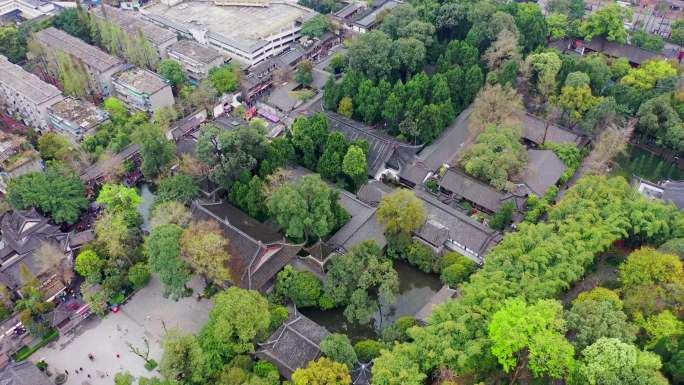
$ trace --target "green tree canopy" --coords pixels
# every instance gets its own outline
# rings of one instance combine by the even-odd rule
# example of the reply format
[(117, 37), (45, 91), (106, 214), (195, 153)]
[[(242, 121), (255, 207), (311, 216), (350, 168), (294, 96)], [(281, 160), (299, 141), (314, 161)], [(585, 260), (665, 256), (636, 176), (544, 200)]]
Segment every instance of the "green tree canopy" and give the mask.
[(534, 375), (538, 377), (547, 376), (558, 379), (565, 377), (574, 364), (574, 349), (564, 337), (566, 329), (562, 316), (562, 306), (557, 301), (547, 300), (542, 300), (532, 305), (527, 305), (524, 300), (517, 299), (508, 301), (501, 310), (495, 313), (489, 326), (489, 337), (492, 342), (492, 352), (507, 373), (523, 362), (521, 351), (528, 350), (529, 366)]
[(375, 241), (369, 240), (355, 246), (346, 254), (335, 256), (330, 262), (325, 285), (325, 293), (334, 303), (346, 306), (344, 313), (348, 320), (362, 324), (370, 322), (374, 313), (380, 308), (379, 298), (385, 303), (393, 303), (398, 289), (398, 276), (389, 259), (383, 257), (380, 247)]
[(490, 126), (477, 136), (474, 143), (463, 152), (460, 161), (466, 172), (489, 183), (498, 189), (503, 190), (509, 187), (509, 180), (527, 165), (527, 151), (520, 141), (520, 129), (513, 127), (500, 127)]
[(16, 209), (36, 208), (46, 214), (51, 216), (55, 222), (72, 224), (77, 221), (82, 211), (88, 207), (88, 201), (85, 194), (85, 188), (82, 181), (72, 171), (63, 169), (53, 164), (49, 164), (44, 171), (31, 172), (10, 180), (8, 187), (7, 198), (9, 203)]
[(346, 365), (328, 359), (324, 357), (315, 361), (311, 361), (306, 368), (298, 368), (292, 375), (292, 381), (293, 385), (351, 385), (351, 377), (349, 374), (349, 370)]
[(213, 126), (207, 126), (202, 129), (197, 146), (197, 155), (199, 159), (210, 167), (209, 178), (214, 182), (228, 189), (240, 176), (243, 172), (250, 172), (256, 169), (259, 162), (266, 156), (267, 144), (265, 133), (261, 128), (255, 125), (251, 125), (247, 127), (240, 127), (235, 130), (221, 130)]
[(237, 287), (232, 287), (214, 296), (214, 305), (209, 315), (209, 320), (200, 333), (199, 339), (202, 349), (208, 354), (211, 370), (217, 370), (236, 355), (255, 351), (254, 339), (268, 337), (264, 334), (268, 331), (271, 319), (268, 302), (261, 294), (255, 291), (241, 289)]
[(302, 35), (307, 36), (313, 38), (317, 38), (322, 36), (330, 27), (330, 23), (325, 15), (318, 14), (304, 23), (300, 32)]
[(600, 300), (587, 299), (579, 301), (576, 301), (566, 316), (568, 328), (574, 335), (573, 343), (579, 352), (586, 347), (592, 344), (602, 337), (614, 338), (627, 343), (632, 343), (636, 337), (637, 328), (629, 323), (625, 314), (622, 310), (621, 303), (608, 300), (598, 301)]
[(358, 361), (355, 350), (353, 348), (349, 339), (346, 335), (334, 333), (327, 336), (320, 344), (321, 350), (331, 360), (345, 364), (350, 370), (354, 368)]
[(580, 30), (586, 40), (591, 40), (595, 37), (599, 36), (603, 36), (611, 41), (615, 41), (625, 44), (628, 36), (624, 23), (632, 20), (632, 9), (616, 4), (610, 4), (590, 14), (588, 18), (581, 25)]
[(619, 277), (623, 287), (623, 294), (626, 308), (633, 312), (638, 312), (648, 315), (656, 313), (668, 307), (679, 307), (683, 305), (684, 299), (681, 295), (684, 290), (684, 276), (682, 272), (682, 262), (677, 256), (659, 252), (651, 248), (646, 247), (631, 253), (619, 269)]
[(366, 155), (362, 149), (355, 145), (350, 145), (343, 159), (342, 166), (342, 171), (352, 179), (354, 183), (354, 187), (357, 188), (367, 180), (368, 176), (368, 163)]
[(230, 270), (227, 265), (231, 257), (227, 250), (228, 241), (224, 236), (218, 224), (214, 221), (193, 221), (184, 231), (180, 240), (181, 244), (182, 255), (189, 263), (195, 271), (203, 276), (209, 281), (224, 285), (233, 280)]
[(160, 279), (164, 286), (164, 295), (176, 299), (187, 295), (187, 289), (186, 284), (190, 280), (191, 276), (190, 272), (185, 263), (180, 257), (181, 248), (180, 241), (183, 231), (179, 226), (172, 224), (168, 224), (155, 227), (145, 241), (145, 249), (151, 270), (158, 274)]
[(621, 79), (621, 83), (633, 86), (642, 90), (649, 90), (656, 86), (659, 81), (677, 75), (677, 70), (668, 60), (656, 60), (649, 61), (638, 68), (633, 68)]
[(184, 174), (178, 174), (164, 179), (159, 183), (159, 186), (157, 192), (156, 202), (178, 201), (188, 205), (191, 201), (198, 197), (200, 192), (199, 186), (191, 176)]
[(408, 233), (417, 230), (422, 227), (427, 218), (427, 213), (423, 203), (412, 191), (404, 189), (400, 189), (384, 197), (380, 203), (377, 213), (378, 221), (385, 226), (385, 231), (391, 234)]
[(580, 379), (577, 383), (583, 383), (609, 385), (665, 385), (669, 383), (659, 371), (661, 364), (660, 358), (653, 353), (639, 350), (634, 346), (612, 338), (601, 338), (582, 352), (582, 359), (578, 369)]
[(287, 236), (299, 239), (308, 238), (319, 238), (328, 234), (334, 229), (346, 222), (348, 215), (337, 203), (338, 193), (332, 189), (317, 175), (307, 175), (297, 182), (286, 183), (274, 191), (268, 199), (267, 205), (274, 219), (284, 227)]
[(240, 75), (239, 68), (229, 64), (218, 68), (212, 69), (209, 73), (209, 79), (215, 89), (221, 94), (229, 93), (234, 91), (239, 87)]
[(140, 153), (143, 159), (141, 169), (144, 175), (148, 178), (153, 178), (159, 175), (169, 167), (174, 160), (176, 155), (176, 147), (174, 142), (168, 140), (159, 125), (147, 124), (139, 128), (136, 134), (137, 136), (136, 140), (140, 145)]
[(163, 78), (169, 81), (173, 88), (177, 90), (181, 86), (187, 81), (187, 77), (181, 65), (176, 61), (172, 59), (165, 59), (160, 62), (158, 66), (157, 71)]

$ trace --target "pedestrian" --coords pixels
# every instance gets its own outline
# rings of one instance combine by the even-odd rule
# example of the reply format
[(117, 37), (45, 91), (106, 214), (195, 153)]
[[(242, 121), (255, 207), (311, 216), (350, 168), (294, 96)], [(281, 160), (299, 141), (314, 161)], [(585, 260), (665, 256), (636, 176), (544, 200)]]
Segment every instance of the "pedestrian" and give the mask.
[(66, 375), (70, 375), (69, 374), (68, 370), (65, 369), (64, 371)]
[(116, 355), (117, 358), (120, 358), (120, 354), (118, 352)]
[(78, 369), (81, 371), (83, 371), (83, 368), (81, 367)]
[(91, 376), (90, 373), (89, 375), (88, 373), (87, 376), (90, 380)]

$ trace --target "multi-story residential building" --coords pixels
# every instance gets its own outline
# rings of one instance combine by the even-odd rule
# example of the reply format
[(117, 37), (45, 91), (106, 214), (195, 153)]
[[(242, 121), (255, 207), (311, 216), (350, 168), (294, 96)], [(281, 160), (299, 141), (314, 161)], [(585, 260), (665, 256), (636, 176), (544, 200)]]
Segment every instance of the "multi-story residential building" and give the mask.
[(122, 70), (114, 75), (112, 80), (114, 91), (114, 95), (120, 99), (131, 108), (152, 113), (163, 107), (172, 106), (174, 102), (172, 91), (170, 86), (167, 81), (158, 75), (150, 71), (129, 65)]
[(170, 46), (167, 51), (168, 57), (179, 62), (186, 72), (190, 80), (196, 82), (206, 78), (211, 69), (221, 66), (226, 60), (220, 53), (213, 48), (200, 44), (192, 40), (182, 39)]
[(303, 23), (317, 14), (313, 10), (288, 2), (243, 2), (238, 6), (230, 2), (208, 1), (190, 1), (164, 0), (160, 3), (156, 3), (141, 9), (143, 17), (159, 25), (174, 31), (186, 38), (193, 39), (202, 44), (213, 47), (228, 55), (245, 67), (259, 63), (288, 49), (290, 45), (300, 37), (300, 31)]
[(68, 97), (48, 108), (48, 115), (50, 126), (56, 131), (68, 137), (76, 143), (80, 142), (85, 134), (94, 134), (95, 128), (100, 124), (108, 120), (108, 114), (91, 103), (84, 100)]
[(96, 16), (107, 20), (112, 23), (119, 26), (124, 32), (131, 36), (141, 33), (150, 43), (154, 47), (158, 54), (160, 59), (166, 58), (168, 47), (178, 41), (176, 33), (170, 30), (160, 27), (141, 18), (137, 11), (128, 11), (106, 5), (102, 5), (94, 8), (93, 13)]
[(65, 53), (82, 64), (90, 77), (90, 88), (94, 93), (107, 96), (111, 93), (111, 78), (114, 73), (120, 70), (123, 64), (122, 60), (114, 56), (108, 54), (98, 48), (88, 44), (79, 39), (53, 27), (49, 27), (34, 34), (34, 38), (43, 46), (44, 56), (49, 61), (48, 70), (57, 75), (58, 54)]
[(33, 74), (27, 72), (19, 66), (12, 63), (4, 56), (0, 55), (0, 103), (5, 110), (19, 119), (28, 125), (40, 129), (48, 129), (47, 116), (47, 109), (52, 105), (62, 100), (64, 97), (59, 89), (54, 86), (43, 81)]

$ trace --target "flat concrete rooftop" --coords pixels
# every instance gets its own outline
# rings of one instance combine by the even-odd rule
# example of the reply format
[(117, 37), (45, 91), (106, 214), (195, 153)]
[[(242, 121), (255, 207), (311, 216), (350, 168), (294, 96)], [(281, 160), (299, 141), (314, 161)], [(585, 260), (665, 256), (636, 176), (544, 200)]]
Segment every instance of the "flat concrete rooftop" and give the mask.
[(150, 71), (136, 67), (132, 67), (130, 68), (119, 72), (113, 76), (113, 80), (125, 85), (138, 91), (151, 95), (165, 87), (169, 84), (160, 76)]
[(91, 128), (107, 119), (108, 117), (107, 113), (89, 102), (83, 100), (70, 97), (68, 97), (50, 107), (49, 108), (50, 112), (57, 117), (73, 122), (84, 128)]
[(206, 28), (211, 33), (219, 35), (236, 42), (239, 48), (256, 46), (260, 41), (270, 36), (292, 28), (293, 24), (299, 19), (304, 20), (314, 16), (314, 12), (292, 4), (282, 3), (272, 3), (267, 7), (239, 6), (221, 6), (209, 1), (186, 1), (173, 6), (168, 6), (160, 3), (149, 6), (144, 9), (144, 13), (161, 17), (190, 28)]

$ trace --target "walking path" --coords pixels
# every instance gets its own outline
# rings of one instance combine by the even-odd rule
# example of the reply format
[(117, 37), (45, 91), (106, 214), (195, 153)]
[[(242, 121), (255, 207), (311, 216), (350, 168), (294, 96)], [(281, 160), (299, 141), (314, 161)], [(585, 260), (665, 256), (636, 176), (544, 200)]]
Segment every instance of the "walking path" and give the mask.
[[(197, 332), (205, 323), (212, 305), (210, 300), (197, 301), (195, 296), (181, 299), (177, 302), (163, 297), (161, 284), (155, 276), (148, 286), (134, 295), (128, 303), (124, 305), (118, 313), (110, 313), (102, 320), (93, 315), (74, 331), (36, 352), (31, 358), (34, 362), (43, 359), (48, 363), (50, 372), (68, 372), (69, 376), (66, 385), (82, 385), (88, 382), (92, 385), (112, 385), (115, 373), (128, 371), (135, 376), (160, 376), (156, 369), (151, 373), (144, 368), (144, 360), (130, 351), (129, 343), (139, 349), (145, 350), (144, 339), (148, 340), (150, 349), (149, 357), (159, 362), (162, 355), (161, 341), (166, 330), (178, 328), (187, 333)], [(194, 277), (189, 285), (197, 294), (205, 286), (199, 277)], [(95, 359), (90, 361), (87, 354), (93, 354)], [(83, 372), (75, 373), (78, 368), (83, 368)]]

